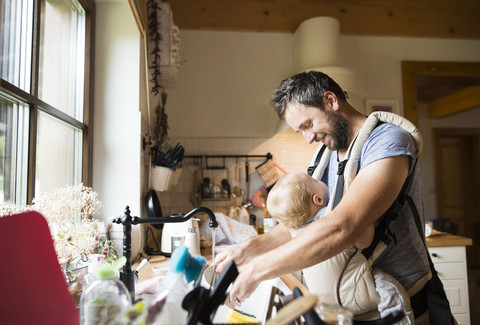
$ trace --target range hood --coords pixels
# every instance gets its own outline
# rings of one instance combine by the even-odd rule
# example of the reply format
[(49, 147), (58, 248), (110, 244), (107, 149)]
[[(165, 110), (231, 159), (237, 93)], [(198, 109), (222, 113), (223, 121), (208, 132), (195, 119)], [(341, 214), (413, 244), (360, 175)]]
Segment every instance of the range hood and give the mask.
[[(338, 83), (346, 93), (348, 102), (357, 109), (363, 110), (363, 101), (356, 84), (356, 76), (354, 71), (345, 67), (341, 66), (339, 51), (339, 47), (340, 25), (337, 19), (330, 17), (314, 17), (301, 23), (293, 34), (293, 52), (294, 67), (297, 72), (309, 71), (313, 70), (322, 72), (328, 75)], [(285, 121), (281, 121), (277, 128), (277, 133), (285, 130), (288, 126)]]

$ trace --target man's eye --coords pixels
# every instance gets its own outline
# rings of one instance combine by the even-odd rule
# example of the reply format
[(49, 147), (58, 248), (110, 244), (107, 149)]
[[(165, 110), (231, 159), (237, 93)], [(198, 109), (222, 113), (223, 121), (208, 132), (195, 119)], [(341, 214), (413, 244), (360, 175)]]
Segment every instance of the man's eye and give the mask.
[(312, 125), (312, 123), (310, 122), (306, 123), (305, 123), (303, 127), (304, 130), (309, 129)]

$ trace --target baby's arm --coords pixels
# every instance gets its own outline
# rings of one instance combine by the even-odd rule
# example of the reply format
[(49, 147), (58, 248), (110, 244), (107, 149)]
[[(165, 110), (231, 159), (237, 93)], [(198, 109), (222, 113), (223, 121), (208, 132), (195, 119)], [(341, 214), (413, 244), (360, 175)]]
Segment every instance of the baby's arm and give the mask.
[(356, 248), (362, 249), (367, 248), (371, 243), (373, 239), (375, 228), (373, 224), (372, 224), (365, 230), (355, 242), (354, 244)]

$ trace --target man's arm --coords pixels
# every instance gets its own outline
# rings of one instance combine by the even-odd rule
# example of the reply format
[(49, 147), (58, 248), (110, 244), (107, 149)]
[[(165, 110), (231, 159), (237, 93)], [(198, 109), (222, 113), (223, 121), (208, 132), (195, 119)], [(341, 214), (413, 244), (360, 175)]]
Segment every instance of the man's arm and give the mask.
[(237, 298), (242, 301), (251, 295), (261, 281), (269, 279), (312, 266), (329, 258), (352, 246), (362, 233), (380, 217), (391, 205), (398, 195), (408, 174), (409, 166), (409, 159), (406, 155), (381, 159), (361, 169), (338, 205), (331, 213), (312, 223), (294, 238), (281, 246), (254, 258), (250, 262), (240, 266), (240, 272), (230, 292), (230, 300)]
[(216, 269), (217, 273), (221, 273), (226, 267), (231, 260), (234, 260), (237, 265), (241, 265), (245, 261), (262, 254), (282, 245), (291, 239), (290, 232), (281, 223), (268, 232), (262, 235), (253, 237), (239, 244), (232, 246), (225, 251), (218, 254), (215, 259), (214, 264), (217, 265)]

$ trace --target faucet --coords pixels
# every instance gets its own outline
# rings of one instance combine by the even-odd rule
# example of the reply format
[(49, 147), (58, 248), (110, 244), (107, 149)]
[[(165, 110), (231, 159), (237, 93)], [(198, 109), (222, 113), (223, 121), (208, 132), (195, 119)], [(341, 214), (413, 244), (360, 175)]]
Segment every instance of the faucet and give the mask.
[(218, 226), (214, 213), (209, 209), (205, 207), (199, 207), (195, 208), (186, 214), (184, 215), (178, 215), (167, 217), (152, 217), (142, 218), (135, 216), (132, 217), (129, 206), (126, 206), (123, 217), (114, 219), (112, 222), (118, 224), (122, 224), (124, 236), (123, 239), (123, 256), (125, 256), (127, 261), (120, 273), (120, 279), (125, 285), (129, 291), (133, 300), (135, 296), (134, 285), (135, 287), (135, 273), (132, 269), (131, 256), (131, 231), (132, 225), (141, 224), (158, 224), (180, 222), (184, 222), (197, 215), (202, 213), (205, 214), (209, 217), (209, 228), (217, 228)]

